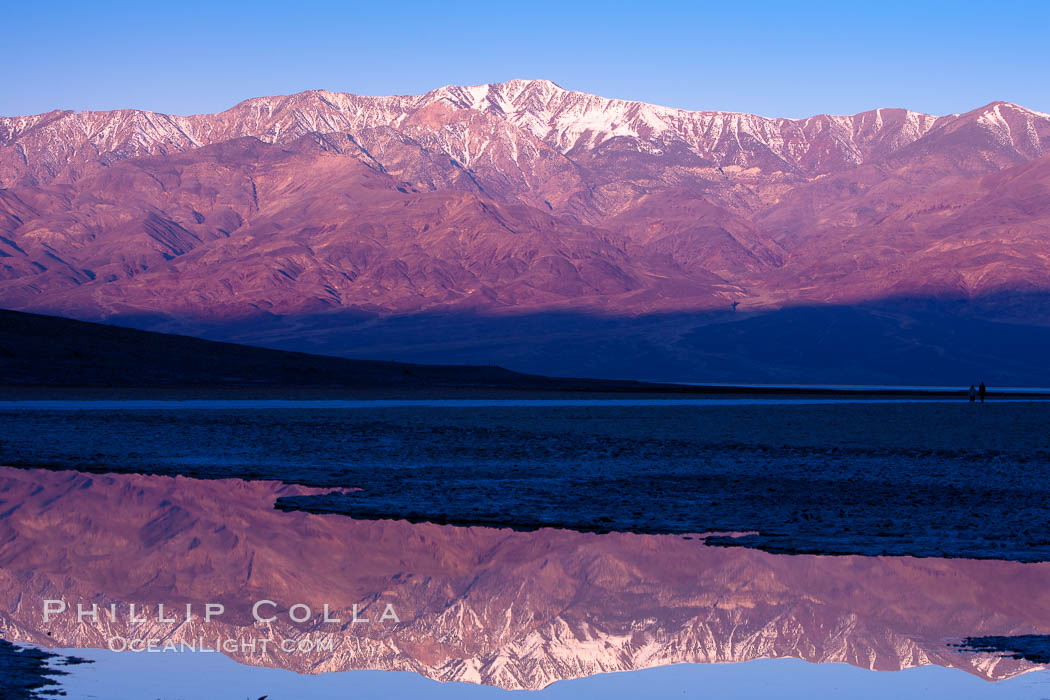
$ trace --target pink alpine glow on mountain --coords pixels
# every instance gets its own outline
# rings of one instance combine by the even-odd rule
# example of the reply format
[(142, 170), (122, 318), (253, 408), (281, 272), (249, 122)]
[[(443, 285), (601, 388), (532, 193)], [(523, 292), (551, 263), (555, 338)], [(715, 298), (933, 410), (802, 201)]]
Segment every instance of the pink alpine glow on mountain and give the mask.
[(546, 80), (515, 81), (500, 84), (441, 88), (421, 96), (369, 97), (319, 91), (246, 101), (221, 114), (181, 117), (140, 111), (64, 112), (0, 119), (1, 300), (7, 307), (99, 315), (146, 309), (196, 316), (351, 307), (398, 311), (451, 306), (536, 308), (568, 304), (632, 310), (778, 304), (792, 299), (853, 300), (926, 290), (975, 295), (998, 289), (1043, 285), (1048, 278), (1042, 240), (1047, 232), (1050, 116), (1004, 102), (940, 118), (899, 109), (792, 120), (722, 112), (691, 112), (567, 91)]

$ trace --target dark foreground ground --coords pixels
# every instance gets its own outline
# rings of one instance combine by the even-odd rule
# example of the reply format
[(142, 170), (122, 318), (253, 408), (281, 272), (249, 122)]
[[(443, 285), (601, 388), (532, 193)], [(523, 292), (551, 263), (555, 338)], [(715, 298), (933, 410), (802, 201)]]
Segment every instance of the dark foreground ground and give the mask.
[(652, 533), (754, 532), (742, 537), (711, 537), (710, 543), (796, 553), (938, 556), (1050, 562), (1050, 403), (897, 403), (816, 405), (505, 407), (418, 407), (349, 409), (34, 411), (0, 408), (0, 463), (17, 466), (279, 480), (316, 486), (361, 488), (353, 493), (281, 499), (277, 507), (372, 518), (533, 529), (543, 527)]

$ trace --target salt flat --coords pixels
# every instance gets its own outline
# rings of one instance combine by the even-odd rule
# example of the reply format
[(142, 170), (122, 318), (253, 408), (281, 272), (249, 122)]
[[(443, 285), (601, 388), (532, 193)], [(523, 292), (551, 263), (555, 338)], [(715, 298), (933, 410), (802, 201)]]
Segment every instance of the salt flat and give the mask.
[(426, 405), (357, 407), (238, 408), (229, 406), (130, 410), (114, 406), (92, 410), (21, 410), (8, 405), (0, 409), (0, 464), (108, 471), (272, 479), (314, 486), (362, 489), (351, 493), (281, 499), (278, 507), (372, 518), (533, 529), (541, 527), (655, 533), (753, 532), (759, 534), (717, 542), (787, 552), (968, 557), (1035, 561), (1050, 560), (1050, 486), (1050, 404), (1037, 402), (942, 403), (882, 401), (869, 403), (636, 404)]

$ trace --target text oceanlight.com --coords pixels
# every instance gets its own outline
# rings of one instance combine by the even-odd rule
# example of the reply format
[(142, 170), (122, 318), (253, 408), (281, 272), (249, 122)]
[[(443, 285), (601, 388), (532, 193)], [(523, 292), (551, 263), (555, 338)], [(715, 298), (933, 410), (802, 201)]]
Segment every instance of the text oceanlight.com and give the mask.
[(334, 641), (331, 637), (315, 640), (309, 638), (289, 639), (259, 638), (255, 639), (213, 638), (202, 637), (182, 640), (136, 639), (119, 636), (112, 636), (107, 639), (107, 646), (110, 651), (121, 652), (129, 651), (139, 653), (186, 652), (242, 654), (265, 654), (279, 650), (286, 653), (325, 652), (334, 651)]

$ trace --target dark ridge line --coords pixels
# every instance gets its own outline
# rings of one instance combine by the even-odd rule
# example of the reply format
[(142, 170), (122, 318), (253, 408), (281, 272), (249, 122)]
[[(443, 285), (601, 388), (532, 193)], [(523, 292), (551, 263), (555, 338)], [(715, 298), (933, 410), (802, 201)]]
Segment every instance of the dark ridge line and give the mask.
[[(361, 360), (258, 347), (31, 313), (0, 309), (0, 388), (9, 391), (46, 388), (57, 390), (137, 389), (200, 390), (333, 390), (418, 392), (428, 390), (440, 392), (489, 391), (510, 392), (516, 395), (542, 392), (605, 395), (714, 397), (718, 396), (781, 397), (966, 399), (967, 389), (950, 390), (807, 387), (754, 387), (729, 384), (697, 385), (593, 378), (555, 377), (517, 372), (494, 365), (436, 365), (374, 360)], [(1039, 400), (1050, 399), (1050, 393), (1012, 392), (1007, 389), (988, 392), (988, 398)]]

